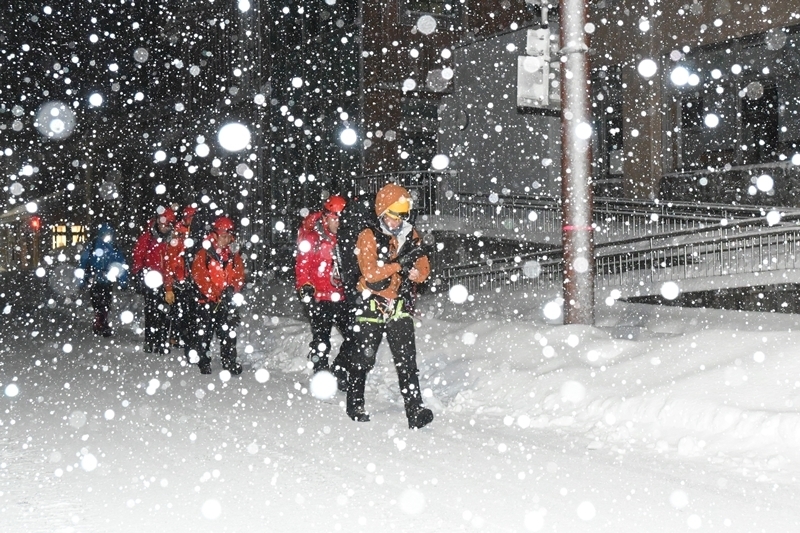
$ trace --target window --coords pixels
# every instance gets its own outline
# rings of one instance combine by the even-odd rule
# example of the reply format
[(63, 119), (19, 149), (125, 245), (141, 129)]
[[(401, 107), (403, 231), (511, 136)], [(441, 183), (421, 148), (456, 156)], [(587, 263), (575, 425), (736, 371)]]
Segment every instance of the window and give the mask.
[(622, 106), (622, 88), (621, 69), (617, 66), (597, 70), (592, 73), (591, 83), (592, 91), (592, 111), (594, 126), (596, 133), (593, 137), (594, 143), (592, 150), (595, 173), (594, 179), (595, 185), (595, 193), (599, 196), (615, 196), (621, 193), (621, 180), (623, 159), (622, 130), (623, 125)]
[(52, 248), (55, 249), (61, 248), (69, 246), (74, 246), (86, 240), (84, 227), (80, 225), (70, 225), (56, 225), (51, 227), (52, 243)]
[(669, 111), (664, 132), (669, 165), (665, 170), (680, 172), (727, 168), (750, 165), (774, 165), (800, 152), (800, 90), (796, 81), (800, 76), (800, 25), (693, 50), (679, 58), (665, 57), (664, 64), (669, 65), (664, 86)]

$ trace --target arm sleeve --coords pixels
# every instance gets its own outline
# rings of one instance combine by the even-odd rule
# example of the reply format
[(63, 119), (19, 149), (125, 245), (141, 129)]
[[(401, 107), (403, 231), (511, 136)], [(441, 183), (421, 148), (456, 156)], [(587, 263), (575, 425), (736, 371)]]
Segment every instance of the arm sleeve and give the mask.
[(136, 274), (144, 268), (145, 256), (147, 252), (147, 248), (148, 238), (147, 234), (143, 234), (137, 241), (132, 252), (132, 273)]
[[(431, 270), (429, 258), (428, 259), (427, 255), (421, 257), (414, 263), (414, 267), (418, 270), (420, 274), (420, 278), (418, 280), (419, 283), (423, 282), (429, 277)], [(413, 235), (416, 240), (420, 238), (416, 230), (413, 230)]]
[(171, 291), (178, 276), (178, 269), (181, 265), (180, 263), (183, 259), (183, 248), (181, 245), (168, 243), (166, 247), (164, 263), (165, 270), (164, 275), (164, 285), (165, 291)]
[(303, 224), (298, 232), (297, 244), (296, 248), (295, 271), (296, 289), (300, 289), (304, 285), (309, 284), (313, 286), (313, 273), (312, 269), (316, 268), (314, 258), (315, 256), (316, 240), (314, 235), (309, 233)]
[(231, 280), (231, 284), (236, 292), (240, 292), (243, 288), (245, 283), (245, 272), (243, 260), (240, 254), (236, 253), (233, 259), (233, 279)]

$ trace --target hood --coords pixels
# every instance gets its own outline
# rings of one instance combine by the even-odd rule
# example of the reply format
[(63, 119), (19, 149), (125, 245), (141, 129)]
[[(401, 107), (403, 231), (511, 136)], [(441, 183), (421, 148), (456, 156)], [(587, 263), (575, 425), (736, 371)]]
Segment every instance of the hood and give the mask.
[(380, 189), (375, 198), (375, 211), (378, 216), (382, 216), (389, 208), (393, 204), (404, 198), (410, 207), (411, 200), (411, 196), (407, 190), (403, 187), (392, 183), (389, 183)]

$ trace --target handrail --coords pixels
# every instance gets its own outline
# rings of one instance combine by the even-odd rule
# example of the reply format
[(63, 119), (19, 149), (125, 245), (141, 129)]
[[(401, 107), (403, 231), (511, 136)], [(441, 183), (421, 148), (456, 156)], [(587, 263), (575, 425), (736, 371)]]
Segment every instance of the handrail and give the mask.
[[(753, 239), (774, 239), (775, 243), (797, 243), (800, 247), (800, 226), (793, 222), (800, 220), (800, 216), (794, 216), (785, 224), (770, 226), (765, 218), (745, 220), (694, 230), (686, 230), (644, 239), (631, 239), (602, 243), (595, 246), (595, 272), (600, 277), (612, 270), (630, 272), (637, 268), (623, 268), (627, 265), (671, 264), (674, 257), (683, 256), (682, 264), (692, 263), (685, 257), (700, 257), (708, 254), (707, 249), (726, 251), (739, 248), (748, 249), (744, 244)], [(558, 283), (561, 278), (563, 249), (558, 248), (544, 251), (524, 253), (471, 264), (445, 268), (437, 277), (447, 285), (451, 286), (470, 278), (482, 277), (493, 287), (504, 279), (517, 283), (523, 280), (523, 271), (528, 263), (536, 263), (537, 279), (530, 282), (539, 286)], [(775, 258), (738, 258), (743, 261), (758, 265), (766, 264), (770, 266), (776, 263)], [(719, 234), (708, 238), (691, 238), (714, 232)], [(661, 261), (655, 261), (653, 257), (659, 257)], [(793, 254), (791, 265), (795, 266)], [(692, 248), (691, 254), (685, 251)], [(628, 249), (619, 249), (627, 245)], [(800, 253), (796, 258), (800, 262)]]

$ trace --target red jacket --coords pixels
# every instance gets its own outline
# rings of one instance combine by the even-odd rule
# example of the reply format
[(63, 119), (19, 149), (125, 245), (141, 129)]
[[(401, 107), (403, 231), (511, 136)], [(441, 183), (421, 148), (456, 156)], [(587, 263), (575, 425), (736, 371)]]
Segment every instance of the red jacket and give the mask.
[(228, 287), (232, 287), (235, 292), (241, 292), (245, 282), (245, 275), (243, 261), (240, 254), (227, 248), (221, 249), (217, 247), (212, 234), (208, 239), (211, 244), (209, 248), (203, 247), (197, 254), (192, 264), (191, 275), (201, 294), (200, 302), (219, 302), (224, 291)]
[(339, 274), (335, 253), (337, 241), (336, 235), (328, 231), (323, 221), (321, 211), (308, 215), (303, 221), (298, 232), (295, 271), (297, 290), (307, 284), (314, 287), (316, 300), (335, 301), (342, 301), (346, 298)]
[(147, 229), (139, 238), (136, 243), (132, 253), (132, 264), (131, 273), (136, 274), (143, 270), (156, 270), (165, 277), (167, 272), (166, 257), (168, 242), (171, 236), (159, 236), (155, 228), (152, 220)]
[(165, 259), (166, 273), (164, 277), (165, 290), (171, 290), (175, 282), (183, 282), (190, 276), (186, 264), (186, 252), (185, 241), (188, 235), (188, 228), (184, 225), (180, 224), (175, 227), (172, 237), (168, 243)]

